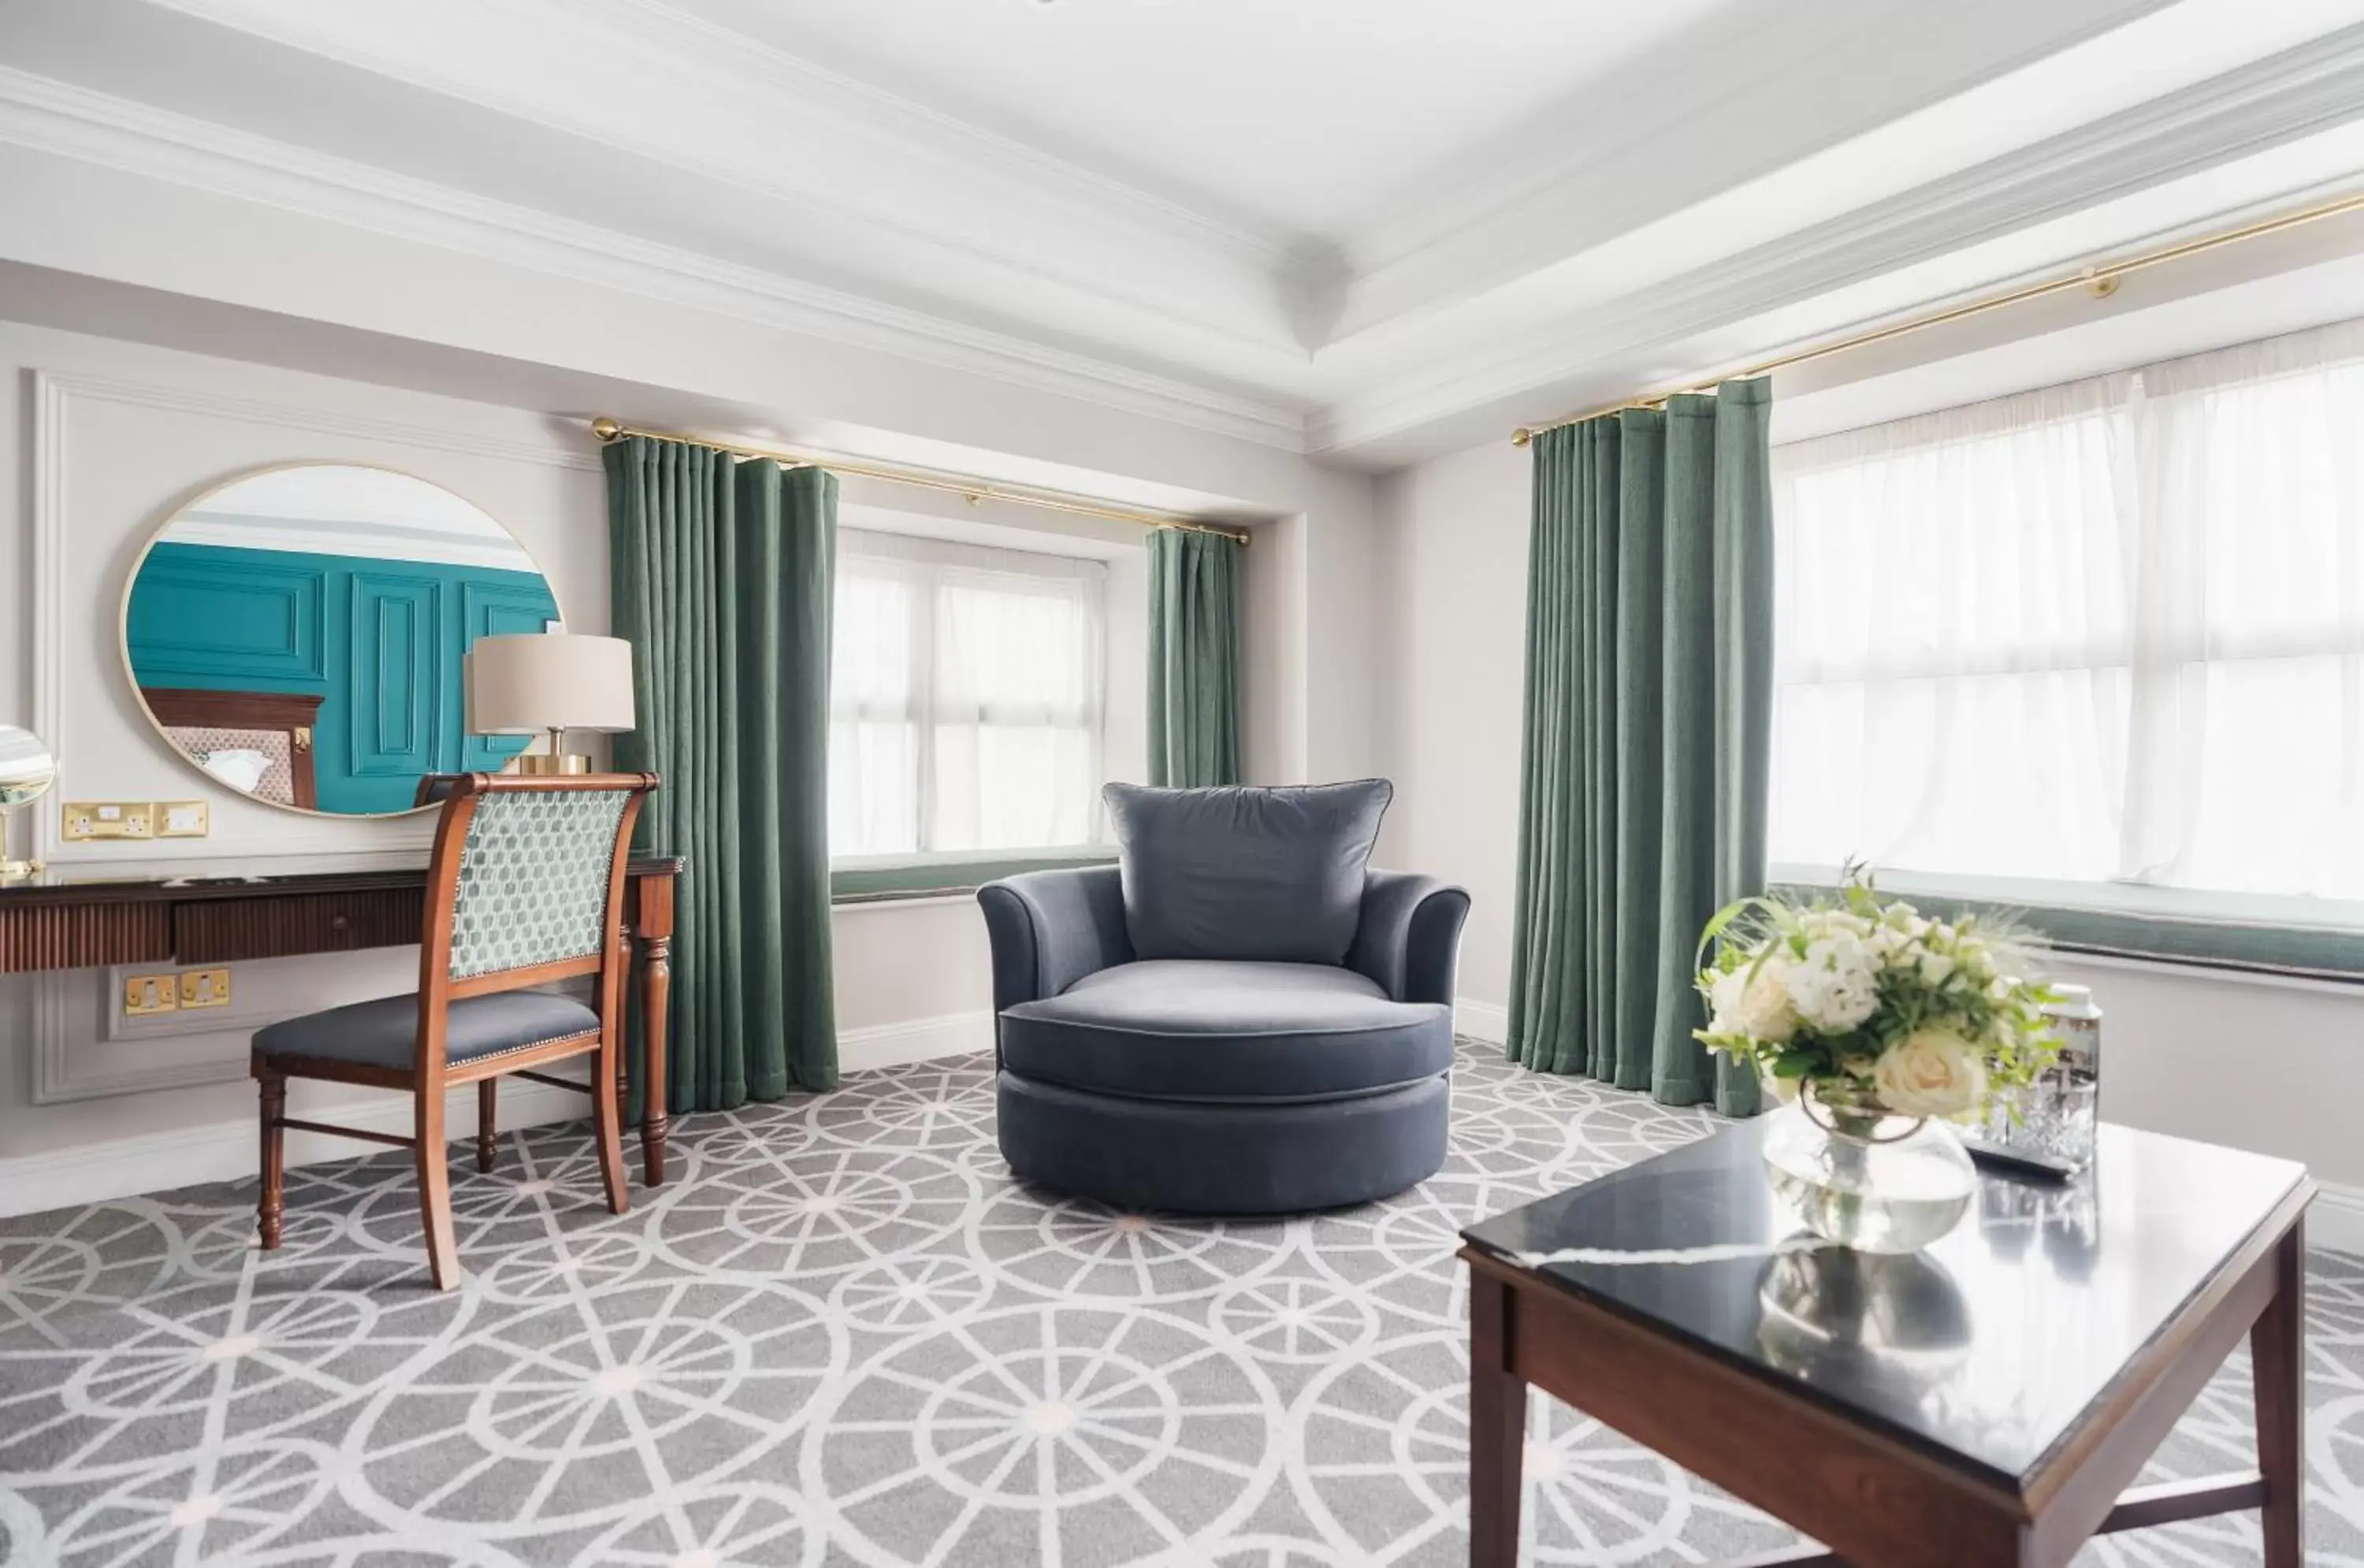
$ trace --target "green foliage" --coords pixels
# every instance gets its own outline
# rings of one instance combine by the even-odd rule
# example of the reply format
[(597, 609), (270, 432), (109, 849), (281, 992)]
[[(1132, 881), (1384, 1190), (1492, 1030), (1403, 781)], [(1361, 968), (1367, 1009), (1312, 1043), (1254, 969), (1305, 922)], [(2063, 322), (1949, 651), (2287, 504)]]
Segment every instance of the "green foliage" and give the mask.
[(1811, 1084), (1818, 1099), (1832, 1106), (1879, 1109), (1879, 1063), (1896, 1046), (1912, 1040), (1920, 1060), (1963, 1063), (1982, 1088), (2027, 1084), (2047, 1065), (2058, 1049), (2042, 1008), (2057, 997), (2048, 987), (2024, 978), (2041, 939), (2013, 918), (1967, 915), (1953, 922), (1926, 919), (1907, 902), (1882, 902), (1867, 873), (1851, 865), (1840, 889), (1807, 902), (1752, 896), (1718, 910), (1701, 934), (1698, 984), (1711, 1017), (1697, 1037), (1713, 1049), (1747, 1061), (1779, 1084)]

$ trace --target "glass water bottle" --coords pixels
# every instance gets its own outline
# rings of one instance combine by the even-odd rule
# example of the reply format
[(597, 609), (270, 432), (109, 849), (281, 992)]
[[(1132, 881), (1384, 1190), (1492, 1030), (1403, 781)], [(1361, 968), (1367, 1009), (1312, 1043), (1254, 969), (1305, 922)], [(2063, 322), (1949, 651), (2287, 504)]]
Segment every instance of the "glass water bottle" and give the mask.
[(1984, 1124), (1971, 1140), (1976, 1149), (2067, 1175), (2082, 1172), (2093, 1160), (2097, 1127), (2102, 1014), (2086, 985), (2057, 984), (2052, 987), (2059, 999), (2043, 1007), (2059, 1046), (2057, 1057), (2031, 1084), (1991, 1096)]

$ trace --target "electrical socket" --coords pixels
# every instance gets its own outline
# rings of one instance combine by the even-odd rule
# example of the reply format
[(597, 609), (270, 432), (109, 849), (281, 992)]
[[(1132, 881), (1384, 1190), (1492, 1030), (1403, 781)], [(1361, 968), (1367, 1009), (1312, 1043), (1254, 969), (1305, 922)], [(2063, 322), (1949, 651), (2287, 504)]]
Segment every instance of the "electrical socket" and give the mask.
[(151, 802), (66, 802), (61, 808), (61, 836), (69, 841), (97, 840), (147, 840), (154, 837), (155, 812)]
[(130, 976), (125, 979), (124, 1010), (127, 1016), (138, 1017), (174, 1011), (179, 1007), (179, 987), (175, 974), (165, 973)]
[(205, 800), (186, 800), (156, 803), (153, 815), (154, 833), (157, 838), (201, 838), (209, 835), (209, 806)]
[(184, 1010), (227, 1006), (231, 998), (230, 971), (227, 968), (213, 968), (182, 973), (179, 976), (179, 1006)]

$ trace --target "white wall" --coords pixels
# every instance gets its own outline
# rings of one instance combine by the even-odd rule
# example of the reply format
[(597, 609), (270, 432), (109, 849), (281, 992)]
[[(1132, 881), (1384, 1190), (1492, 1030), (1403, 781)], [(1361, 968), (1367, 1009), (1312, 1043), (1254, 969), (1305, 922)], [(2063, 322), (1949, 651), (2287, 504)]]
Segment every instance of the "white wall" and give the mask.
[[(1388, 706), (1376, 728), (1398, 791), (1380, 851), (1386, 862), (1463, 882), (1474, 896), (1458, 984), (1475, 1018), (1495, 1020), (1508, 998), (1520, 782), (1525, 562), (1529, 500), (1529, 454), (1503, 440), (1413, 466), (1382, 481), (1378, 503)], [(2063, 962), (2061, 977), (2091, 984), (2105, 1012), (2106, 1114), (2138, 1126), (2303, 1161), (2327, 1187), (2313, 1220), (2317, 1240), (2364, 1251), (2364, 1144), (2356, 1106), (2364, 1091), (2364, 988), (2284, 983), (2166, 966)]]
[(1521, 757), (1528, 484), (1526, 453), (1502, 441), (1399, 471), (1380, 483), (1380, 619), (1388, 627), (1379, 681), (1385, 699), (1377, 729), (1397, 795), (1386, 820), (1378, 856), (1388, 864), (1462, 881), (1474, 895), (1460, 961), (1461, 994), (1494, 1006), (1508, 1000)]

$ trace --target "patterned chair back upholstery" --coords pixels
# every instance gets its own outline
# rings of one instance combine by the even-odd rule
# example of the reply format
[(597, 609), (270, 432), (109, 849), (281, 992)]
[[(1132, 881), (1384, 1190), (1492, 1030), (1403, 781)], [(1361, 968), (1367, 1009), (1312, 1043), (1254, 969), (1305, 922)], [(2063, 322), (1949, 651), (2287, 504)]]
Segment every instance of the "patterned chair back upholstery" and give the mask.
[(491, 790), (476, 795), (459, 850), (448, 973), (458, 980), (600, 954), (609, 926), (608, 901), (627, 805), (646, 788), (635, 778), (608, 786)]

